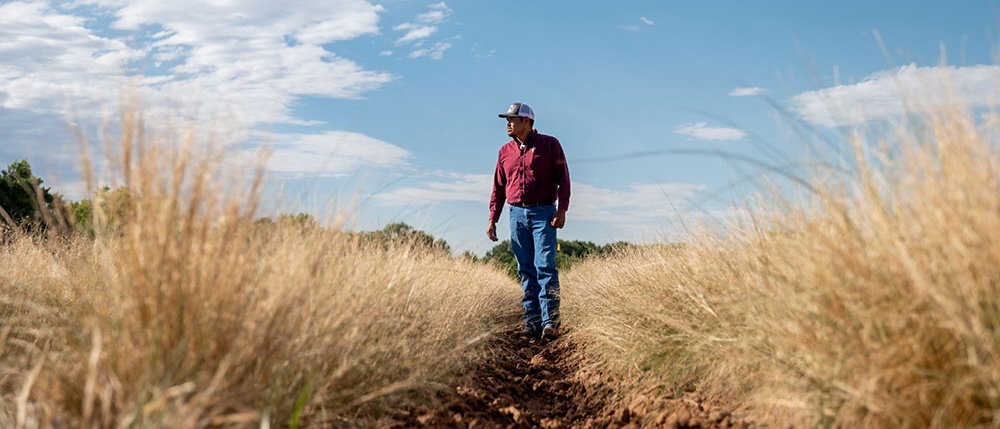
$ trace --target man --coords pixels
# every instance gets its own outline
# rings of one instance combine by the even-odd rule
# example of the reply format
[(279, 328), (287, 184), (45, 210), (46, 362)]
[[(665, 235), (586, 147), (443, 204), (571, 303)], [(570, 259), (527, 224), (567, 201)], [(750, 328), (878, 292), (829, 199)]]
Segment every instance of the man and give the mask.
[(524, 324), (522, 335), (549, 340), (557, 338), (560, 324), (559, 280), (555, 260), (557, 247), (556, 230), (563, 227), (570, 197), (570, 177), (564, 152), (558, 140), (554, 137), (538, 133), (534, 128), (534, 112), (528, 105), (520, 102), (512, 104), (507, 112), (497, 115), (507, 121), (507, 133), (513, 139), (501, 147), (495, 171), (490, 207), (490, 218), (486, 236), (492, 241), (497, 241), (496, 226), (505, 202), (510, 203), (511, 246), (516, 259), (523, 292)]

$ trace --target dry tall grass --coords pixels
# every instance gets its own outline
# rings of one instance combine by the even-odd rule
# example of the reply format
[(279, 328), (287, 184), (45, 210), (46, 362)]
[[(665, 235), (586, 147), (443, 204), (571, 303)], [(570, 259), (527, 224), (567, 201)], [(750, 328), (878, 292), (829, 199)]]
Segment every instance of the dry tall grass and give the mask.
[(844, 140), (854, 149), (853, 173), (811, 180), (817, 191), (801, 201), (771, 200), (752, 212), (753, 220), (726, 237), (698, 232), (682, 247), (649, 248), (577, 266), (564, 276), (567, 325), (578, 326), (572, 335), (608, 374), (626, 387), (698, 388), (705, 392), (725, 395), (762, 421), (782, 425), (838, 427), (1000, 427), (1000, 184), (996, 117), (976, 122), (972, 113), (950, 109), (882, 131), (851, 135)]
[(131, 192), (126, 222), (89, 238), (42, 241), (25, 236), (0, 249), (0, 427), (147, 428), (345, 426), (353, 419), (369, 417), (382, 396), (426, 387), (460, 363), (463, 350), (516, 311), (518, 289), (498, 270), (405, 246), (386, 251), (368, 247), (335, 230), (275, 226), (264, 229), (252, 223), (260, 194), (260, 172), (245, 177), (223, 162), (224, 151), (200, 140), (191, 132), (158, 140), (142, 133), (139, 119), (126, 115), (123, 137), (113, 149), (114, 173)]

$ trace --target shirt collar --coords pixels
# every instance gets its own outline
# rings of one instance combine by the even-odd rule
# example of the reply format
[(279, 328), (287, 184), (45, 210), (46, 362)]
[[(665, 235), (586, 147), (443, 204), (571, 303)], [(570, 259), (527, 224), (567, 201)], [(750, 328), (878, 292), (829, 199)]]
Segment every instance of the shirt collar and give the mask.
[[(530, 147), (534, 146), (533, 142), (535, 138), (538, 133), (536, 129), (533, 129), (522, 143), (526, 146)], [(517, 143), (517, 140), (515, 139), (515, 143)]]

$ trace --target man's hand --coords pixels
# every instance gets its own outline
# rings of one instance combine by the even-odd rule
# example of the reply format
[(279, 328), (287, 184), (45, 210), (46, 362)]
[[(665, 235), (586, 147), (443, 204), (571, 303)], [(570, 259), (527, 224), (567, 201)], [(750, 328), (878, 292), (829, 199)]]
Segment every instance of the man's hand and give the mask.
[(489, 224), (487, 231), (487, 236), (490, 240), (494, 242), (498, 241), (497, 235), (496, 232), (496, 223), (490, 219)]
[(565, 221), (565, 217), (566, 211), (562, 210), (556, 213), (551, 221), (551, 225), (555, 228), (560, 229), (564, 227)]

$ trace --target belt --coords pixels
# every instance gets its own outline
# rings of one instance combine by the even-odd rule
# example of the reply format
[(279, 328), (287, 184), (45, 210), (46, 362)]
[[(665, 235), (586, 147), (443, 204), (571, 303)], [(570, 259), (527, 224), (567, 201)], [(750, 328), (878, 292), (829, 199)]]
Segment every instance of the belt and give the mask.
[(540, 202), (530, 203), (521, 202), (517, 203), (510, 203), (510, 205), (519, 207), (523, 208), (527, 208), (545, 205), (551, 205), (555, 203), (553, 202)]

